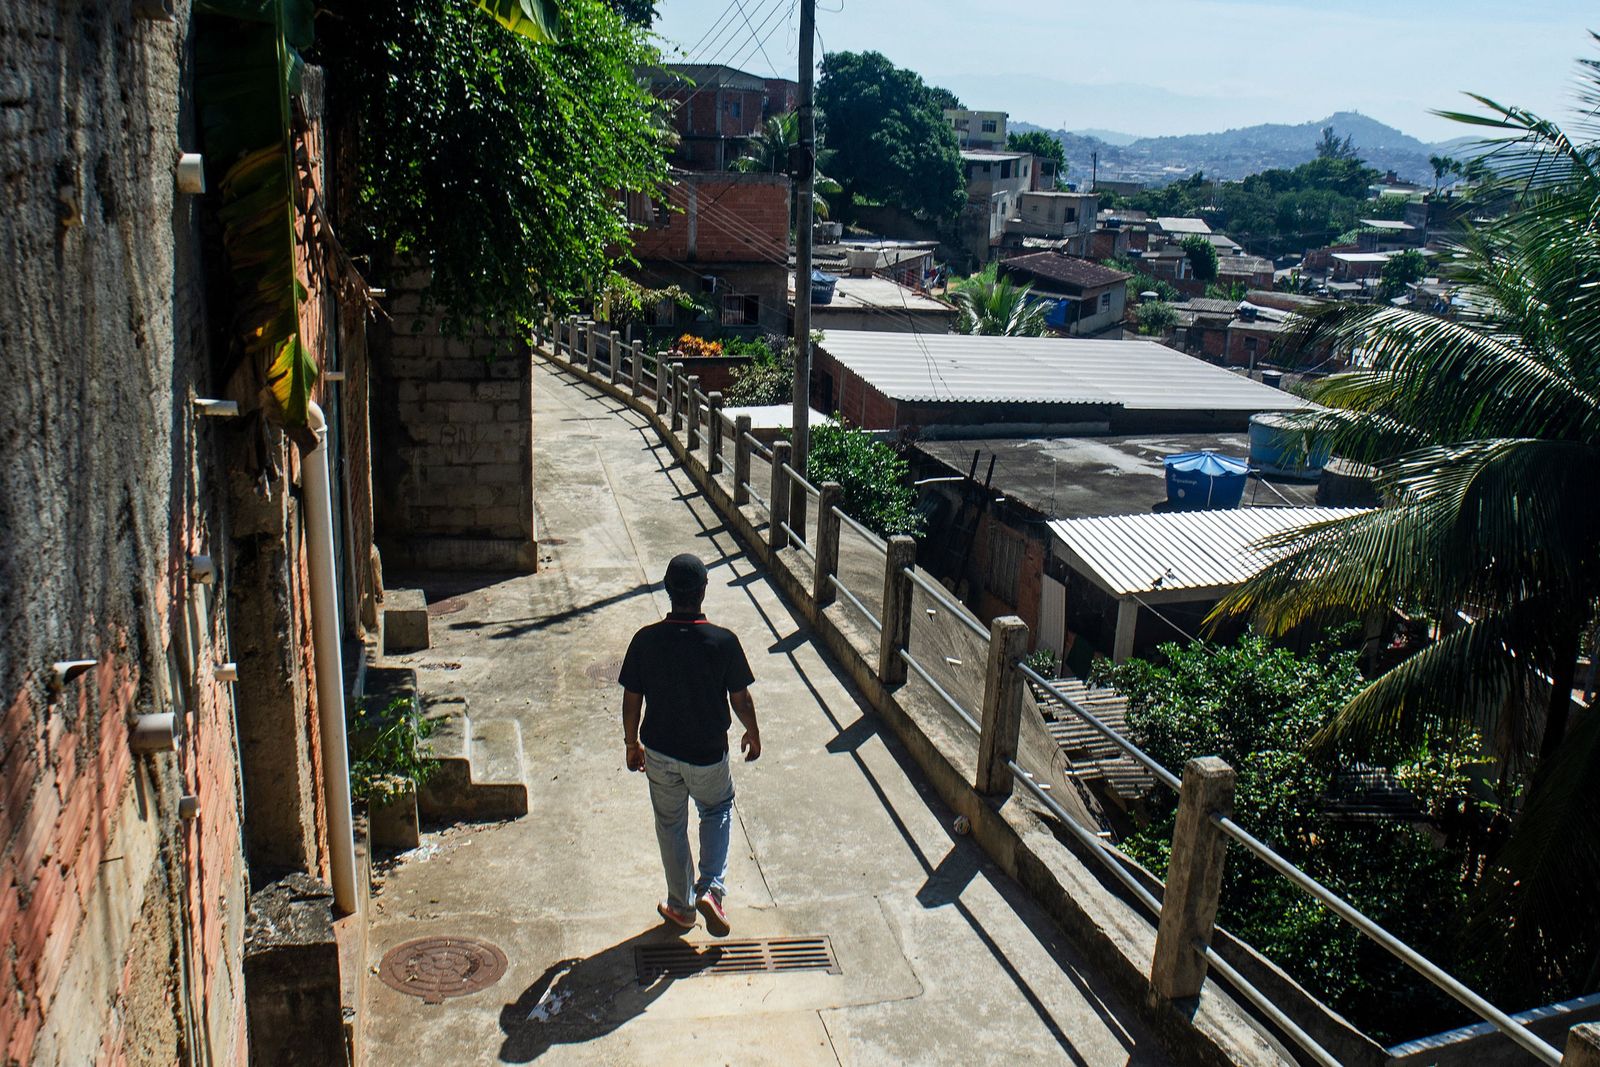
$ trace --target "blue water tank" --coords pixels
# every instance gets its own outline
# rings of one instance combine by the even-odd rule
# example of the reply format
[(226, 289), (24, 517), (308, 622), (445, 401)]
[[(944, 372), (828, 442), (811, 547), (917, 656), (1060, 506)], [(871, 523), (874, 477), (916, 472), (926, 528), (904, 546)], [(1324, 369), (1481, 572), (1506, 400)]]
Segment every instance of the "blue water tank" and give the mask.
[(1263, 413), (1250, 416), (1249, 425), (1249, 458), (1253, 467), (1265, 474), (1316, 479), (1329, 457), (1329, 448), (1325, 445), (1308, 455), (1305, 451), (1303, 432), (1294, 428), (1292, 420), (1281, 414)]
[(1169, 456), (1164, 459), (1168, 503), (1174, 510), (1201, 510), (1234, 508), (1239, 506), (1246, 486), (1249, 465), (1244, 461), (1208, 451), (1200, 451)]
[(818, 270), (813, 270), (811, 275), (810, 296), (810, 302), (815, 305), (825, 305), (830, 304), (833, 298), (838, 277)]

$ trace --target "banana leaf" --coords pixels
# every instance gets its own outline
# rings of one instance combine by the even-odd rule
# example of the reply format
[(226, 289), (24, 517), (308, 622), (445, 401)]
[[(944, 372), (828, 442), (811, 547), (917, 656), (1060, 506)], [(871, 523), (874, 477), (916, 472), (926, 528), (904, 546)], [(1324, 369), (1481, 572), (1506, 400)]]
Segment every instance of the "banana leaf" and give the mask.
[(554, 0), (475, 0), (477, 6), (488, 13), (506, 28), (539, 43), (558, 42), (559, 12)]

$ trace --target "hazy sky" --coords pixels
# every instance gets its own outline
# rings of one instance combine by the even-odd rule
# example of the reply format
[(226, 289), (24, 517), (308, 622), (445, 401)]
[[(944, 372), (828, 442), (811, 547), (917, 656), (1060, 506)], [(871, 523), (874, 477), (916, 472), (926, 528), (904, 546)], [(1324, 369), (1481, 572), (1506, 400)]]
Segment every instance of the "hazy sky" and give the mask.
[[(1565, 0), (1343, 0), (1336, 7), (1297, 0), (989, 0), (818, 0), (819, 61), (822, 51), (875, 50), (955, 92), (970, 107), (1007, 110), (1013, 118), (1051, 127), (1112, 129), (1138, 135), (1207, 132), (1262, 122), (1304, 122), (1343, 110), (1358, 110), (1429, 142), (1472, 132), (1428, 114), (1430, 108), (1470, 108), (1462, 89), (1566, 119), (1577, 56), (1600, 58), (1586, 31), (1600, 28), (1600, 3)], [(795, 0), (658, 0), (657, 31), (691, 62), (725, 62), (762, 75), (774, 70), (793, 78), (798, 56)]]

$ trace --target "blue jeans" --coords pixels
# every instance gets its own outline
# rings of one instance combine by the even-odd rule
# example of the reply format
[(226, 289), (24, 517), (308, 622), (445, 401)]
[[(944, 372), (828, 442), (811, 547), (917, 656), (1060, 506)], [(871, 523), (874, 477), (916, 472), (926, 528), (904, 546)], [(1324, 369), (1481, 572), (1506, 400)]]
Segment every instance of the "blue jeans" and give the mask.
[[(699, 896), (709, 891), (722, 898), (729, 850), (734, 789), (727, 755), (720, 762), (706, 766), (685, 763), (646, 748), (646, 770), (655, 817), (656, 832), (668, 888), (668, 903), (677, 910), (691, 910)], [(694, 879), (694, 862), (689, 843), (687, 801), (693, 797), (699, 814), (699, 879)]]

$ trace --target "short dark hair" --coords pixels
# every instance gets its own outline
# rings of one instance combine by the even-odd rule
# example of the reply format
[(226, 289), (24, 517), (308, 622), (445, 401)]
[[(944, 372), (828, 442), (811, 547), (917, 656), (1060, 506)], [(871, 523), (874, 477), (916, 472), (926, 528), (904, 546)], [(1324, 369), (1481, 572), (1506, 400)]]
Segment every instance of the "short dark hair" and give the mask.
[(704, 599), (705, 588), (701, 586), (698, 590), (688, 591), (668, 591), (669, 598), (673, 612), (687, 612), (692, 613), (701, 611)]

